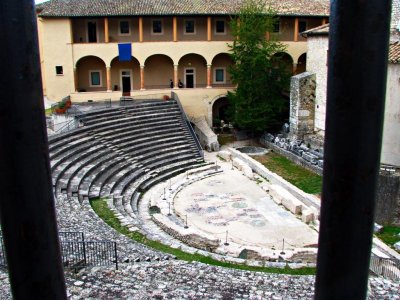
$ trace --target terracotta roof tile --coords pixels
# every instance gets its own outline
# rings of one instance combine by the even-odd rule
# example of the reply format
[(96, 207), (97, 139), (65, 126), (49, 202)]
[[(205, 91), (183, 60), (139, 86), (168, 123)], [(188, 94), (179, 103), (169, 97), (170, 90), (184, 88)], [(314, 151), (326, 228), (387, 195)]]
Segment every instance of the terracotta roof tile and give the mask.
[[(244, 0), (51, 0), (40, 5), (41, 11), (40, 16), (45, 17), (74, 17), (97, 16), (123, 16), (168, 15), (228, 15), (237, 13)], [(329, 16), (329, 0), (275, 0), (270, 5), (273, 10), (277, 11), (278, 15), (297, 16)]]
[(396, 64), (400, 64), (400, 42), (394, 42), (396, 43), (391, 43), (389, 46), (389, 62), (392, 63)]

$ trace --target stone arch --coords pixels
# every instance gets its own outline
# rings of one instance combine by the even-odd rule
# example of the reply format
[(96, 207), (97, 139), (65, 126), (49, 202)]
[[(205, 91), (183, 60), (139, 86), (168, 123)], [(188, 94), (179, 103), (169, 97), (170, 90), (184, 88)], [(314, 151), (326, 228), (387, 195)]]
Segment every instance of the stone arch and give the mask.
[(107, 90), (107, 80), (106, 65), (104, 61), (100, 58), (96, 56), (84, 56), (79, 59), (76, 63), (76, 90), (79, 92), (86, 92), (103, 91)]
[(234, 63), (232, 59), (228, 53), (223, 52), (223, 53), (216, 54), (212, 60), (212, 65), (211, 80), (213, 85), (217, 87), (220, 86), (232, 86), (231, 76), (229, 72), (229, 67), (234, 64)]
[(170, 88), (170, 80), (174, 80), (174, 71), (173, 62), (172, 58), (167, 55), (163, 54), (155, 54), (146, 58), (144, 71), (145, 73), (145, 89), (164, 88)]
[[(132, 57), (131, 61), (127, 62), (123, 62), (119, 61), (119, 57), (117, 56), (112, 59), (110, 63), (111, 72), (111, 87), (113, 91), (123, 91), (125, 87), (125, 95), (128, 95), (128, 88), (124, 84), (123, 80), (127, 80), (127, 75), (125, 75), (127, 71), (130, 71), (130, 91), (136, 90), (140, 90), (140, 64), (138, 60), (134, 57)], [(122, 76), (122, 72), (124, 72), (124, 76)]]
[(279, 60), (285, 67), (287, 71), (291, 74), (293, 74), (293, 63), (294, 61), (291, 55), (285, 52), (278, 52), (273, 55), (274, 58), (279, 59)]
[(179, 59), (178, 68), (178, 78), (181, 79), (184, 84), (184, 87), (187, 88), (206, 87), (207, 83), (207, 60), (202, 55), (194, 53), (190, 53), (183, 56)]
[(307, 63), (307, 55), (306, 53), (302, 53), (304, 54), (300, 55), (297, 61), (297, 67), (296, 74), (302, 73), (306, 71)]
[(226, 95), (221, 95), (221, 96), (213, 101), (212, 106), (212, 126), (219, 126), (221, 121), (222, 119), (225, 123), (229, 123), (229, 118), (227, 112), (229, 105), (229, 103)]

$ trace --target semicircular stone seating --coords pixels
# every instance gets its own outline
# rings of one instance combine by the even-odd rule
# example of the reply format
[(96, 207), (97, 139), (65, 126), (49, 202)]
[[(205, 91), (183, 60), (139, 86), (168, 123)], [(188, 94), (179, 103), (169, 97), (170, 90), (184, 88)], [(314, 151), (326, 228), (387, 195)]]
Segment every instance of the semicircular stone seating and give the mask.
[(187, 170), (203, 165), (204, 160), (198, 147), (190, 132), (183, 114), (176, 100), (164, 101), (151, 100), (153, 101), (141, 101), (129, 106), (108, 108), (88, 112), (80, 118), (84, 126), (63, 134), (49, 137), (49, 148), (54, 191), (57, 198), (62, 195), (79, 199), (80, 202), (94, 198), (104, 197), (116, 199), (127, 209), (131, 218), (135, 219), (137, 210), (137, 204), (143, 192), (158, 183)]

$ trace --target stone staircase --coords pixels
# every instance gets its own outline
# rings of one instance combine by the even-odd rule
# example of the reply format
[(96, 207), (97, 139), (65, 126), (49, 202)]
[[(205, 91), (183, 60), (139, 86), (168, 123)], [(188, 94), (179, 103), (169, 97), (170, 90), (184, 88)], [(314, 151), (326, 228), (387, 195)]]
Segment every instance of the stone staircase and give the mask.
[(204, 164), (203, 158), (190, 132), (183, 114), (176, 101), (141, 101), (133, 105), (122, 107), (116, 107), (89, 112), (79, 118), (84, 125), (72, 131), (48, 138), (53, 180), (53, 185), (56, 197), (63, 195), (70, 197), (76, 197), (81, 203), (88, 199), (102, 197), (113, 198), (122, 203), (133, 217), (135, 213), (141, 195), (152, 186), (160, 182), (187, 170)]

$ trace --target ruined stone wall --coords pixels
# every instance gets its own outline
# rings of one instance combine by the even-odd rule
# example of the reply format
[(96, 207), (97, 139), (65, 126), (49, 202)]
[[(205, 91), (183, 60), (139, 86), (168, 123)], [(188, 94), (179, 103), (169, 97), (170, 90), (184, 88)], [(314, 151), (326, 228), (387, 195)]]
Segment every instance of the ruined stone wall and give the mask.
[(304, 72), (291, 78), (290, 97), (290, 116), (289, 120), (290, 124), (290, 134), (297, 136), (297, 138), (303, 139), (304, 135), (311, 134), (314, 132), (315, 91), (316, 87), (316, 75), (308, 72)]
[(386, 172), (380, 172), (379, 177), (377, 191), (376, 205), (375, 212), (375, 221), (379, 224), (391, 224), (400, 225), (400, 174), (390, 174)]

